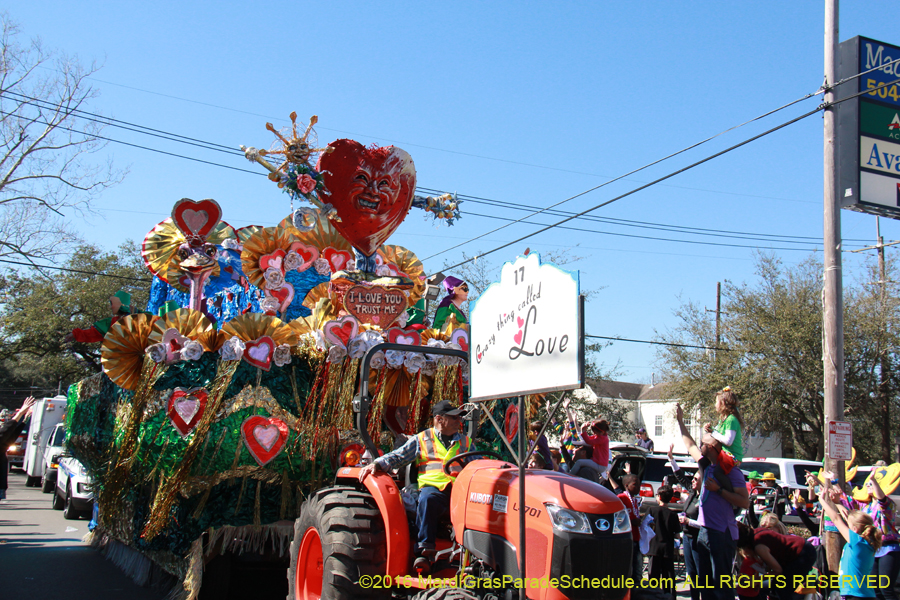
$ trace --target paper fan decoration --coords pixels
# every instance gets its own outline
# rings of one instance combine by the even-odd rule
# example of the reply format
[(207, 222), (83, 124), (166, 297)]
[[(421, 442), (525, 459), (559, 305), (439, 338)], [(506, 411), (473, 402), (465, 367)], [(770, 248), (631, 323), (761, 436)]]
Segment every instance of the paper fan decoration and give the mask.
[[(303, 306), (311, 310), (314, 310), (320, 301), (324, 299), (332, 301), (332, 297), (330, 291), (330, 282), (323, 282), (311, 289), (306, 295), (303, 301)], [(342, 309), (342, 305), (337, 305), (332, 309), (334, 314), (332, 318), (336, 318), (338, 311)]]
[(241, 254), (242, 268), (244, 274), (251, 283), (260, 288), (265, 287), (264, 271), (260, 266), (261, 260), (280, 254), (282, 259), (293, 243), (298, 241), (294, 234), (281, 227), (268, 227), (257, 231), (243, 242), (243, 250)]
[(248, 313), (239, 316), (229, 321), (222, 327), (221, 334), (226, 339), (233, 337), (237, 337), (245, 342), (251, 342), (265, 336), (272, 338), (276, 346), (287, 344), (293, 346), (297, 344), (297, 333), (287, 324), (275, 317), (262, 314)]
[(236, 230), (236, 235), (238, 240), (242, 244), (248, 239), (252, 236), (262, 230), (266, 227), (255, 225), (249, 225)]
[(308, 231), (302, 232), (294, 227), (290, 215), (279, 223), (279, 227), (286, 229), (300, 241), (305, 244), (313, 246), (323, 252), (328, 246), (340, 251), (349, 251), (352, 257), (352, 246), (346, 239), (342, 237), (332, 225), (329, 219), (320, 217), (320, 215), (314, 228)]
[(412, 280), (414, 286), (409, 292), (408, 306), (412, 306), (424, 295), (426, 284), (426, 278), (423, 264), (412, 251), (397, 245), (384, 245), (379, 248), (377, 253), (392, 271), (394, 275)]
[(217, 351), (220, 346), (217, 333), (212, 323), (202, 312), (184, 308), (168, 312), (155, 322), (149, 338), (151, 344), (161, 343), (167, 329), (176, 329), (180, 335), (200, 343), (206, 351)]
[(445, 334), (440, 331), (436, 329), (426, 329), (421, 331), (421, 346), (428, 346), (428, 341), (432, 339), (436, 339), (440, 341), (447, 342), (451, 340), (450, 336)]
[(136, 389), (139, 383), (146, 347), (151, 343), (149, 339), (154, 324), (158, 317), (144, 313), (140, 313), (123, 317), (114, 323), (104, 338), (101, 348), (101, 360), (104, 372), (116, 385), (124, 389), (131, 390)]
[[(176, 252), (181, 245), (187, 241), (184, 234), (175, 224), (172, 218), (168, 218), (157, 225), (147, 234), (142, 246), (142, 256), (146, 266), (152, 273), (164, 281), (184, 292), (188, 291), (188, 287), (180, 282), (181, 274), (178, 270), (178, 260)], [(206, 242), (219, 246), (227, 239), (233, 239), (237, 237), (234, 229), (223, 221), (219, 221), (206, 238)], [(220, 268), (217, 262), (212, 273), (213, 277), (218, 276)]]

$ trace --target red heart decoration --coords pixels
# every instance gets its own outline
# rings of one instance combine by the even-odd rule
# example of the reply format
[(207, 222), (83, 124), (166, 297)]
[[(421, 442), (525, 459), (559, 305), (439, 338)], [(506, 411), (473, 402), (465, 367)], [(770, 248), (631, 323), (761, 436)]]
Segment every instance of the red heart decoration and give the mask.
[(265, 294), (274, 297), (279, 301), (281, 312), (284, 312), (293, 299), (295, 294), (295, 288), (289, 283), (285, 282), (282, 287), (274, 290), (265, 289)]
[(521, 343), (523, 336), (523, 332), (524, 331), (520, 330), (514, 335), (514, 340), (517, 344), (521, 344)]
[(510, 403), (507, 408), (505, 415), (505, 434), (509, 442), (512, 442), (518, 432), (519, 418), (517, 405), (513, 403)]
[(252, 456), (260, 466), (264, 466), (278, 455), (285, 445), (290, 431), (288, 426), (283, 420), (273, 417), (266, 417), (255, 415), (246, 419), (241, 426), (241, 432), (244, 442)]
[(304, 244), (301, 242), (295, 242), (290, 245), (289, 250), (294, 251), (302, 258), (304, 262), (302, 266), (297, 269), (298, 272), (302, 272), (308, 269), (319, 257), (319, 249), (313, 246)]
[(322, 251), (321, 255), (329, 264), (333, 272), (341, 271), (353, 264), (353, 257), (352, 253), (348, 251), (338, 250), (332, 247), (328, 247)]
[(350, 340), (358, 334), (359, 324), (355, 317), (348, 315), (337, 320), (333, 320), (326, 323), (323, 327), (323, 334), (326, 339), (337, 345), (341, 345), (346, 348)]
[(333, 205), (340, 219), (331, 222), (335, 229), (356, 248), (367, 256), (372, 256), (405, 219), (412, 205), (416, 183), (415, 166), (409, 154), (397, 147), (366, 147), (353, 140), (341, 139), (328, 144), (333, 151), (321, 154), (316, 169), (323, 174), (324, 183), (331, 195), (322, 200)]
[(188, 389), (176, 387), (169, 399), (167, 407), (167, 415), (173, 425), (183, 437), (188, 435), (194, 428), (202, 417), (208, 400), (208, 391), (204, 388), (196, 388)]
[(275, 341), (269, 336), (263, 336), (251, 342), (246, 343), (243, 359), (250, 364), (266, 371), (270, 370), (275, 347)]
[(468, 332), (464, 329), (455, 329), (451, 335), (451, 342), (455, 343), (460, 346), (463, 351), (468, 352), (469, 350), (468, 336)]
[(175, 203), (172, 212), (173, 221), (186, 237), (199, 237), (205, 239), (220, 221), (223, 212), (217, 202), (211, 199), (205, 199), (199, 202), (184, 198)]
[(416, 346), (421, 345), (421, 335), (417, 330), (409, 328), (403, 329), (396, 327), (387, 330), (388, 342), (397, 344), (414, 345)]
[(283, 272), (283, 260), (286, 255), (286, 251), (282, 249), (278, 249), (272, 253), (260, 257), (259, 262), (260, 269), (264, 272), (269, 268), (273, 267)]

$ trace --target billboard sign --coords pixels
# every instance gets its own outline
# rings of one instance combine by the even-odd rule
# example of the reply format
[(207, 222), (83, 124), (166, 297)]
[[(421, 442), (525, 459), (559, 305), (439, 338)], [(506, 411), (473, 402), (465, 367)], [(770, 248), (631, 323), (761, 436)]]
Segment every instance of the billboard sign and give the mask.
[(565, 271), (549, 263), (542, 264), (538, 254), (531, 253), (503, 266), (499, 283), (492, 283), (470, 308), (470, 396), (472, 400), (485, 400), (529, 394), (581, 388), (584, 384), (584, 349), (583, 300), (580, 294), (579, 272)]
[(843, 208), (900, 219), (900, 59), (900, 48), (862, 37), (856, 37), (840, 44), (839, 80), (860, 75), (836, 88), (836, 100), (847, 99), (837, 105), (837, 143), (839, 187), (837, 193)]

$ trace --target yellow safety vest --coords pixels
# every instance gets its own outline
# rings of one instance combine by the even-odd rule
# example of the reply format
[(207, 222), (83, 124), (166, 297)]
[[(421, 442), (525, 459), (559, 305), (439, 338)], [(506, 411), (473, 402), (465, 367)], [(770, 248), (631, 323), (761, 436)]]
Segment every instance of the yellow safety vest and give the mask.
[(448, 450), (441, 443), (438, 436), (432, 427), (416, 435), (419, 444), (418, 469), (418, 482), (419, 488), (428, 485), (444, 490), (448, 484), (452, 483), (464, 466), (456, 461), (449, 469), (451, 476), (446, 475), (443, 471), (443, 466), (446, 461), (455, 456), (470, 450), (471, 442), (469, 438), (464, 436), (459, 440), (454, 442)]

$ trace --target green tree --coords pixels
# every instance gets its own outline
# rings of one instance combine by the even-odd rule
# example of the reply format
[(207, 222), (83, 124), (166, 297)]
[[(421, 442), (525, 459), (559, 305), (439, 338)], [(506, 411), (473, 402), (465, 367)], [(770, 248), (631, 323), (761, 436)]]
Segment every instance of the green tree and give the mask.
[[(658, 355), (675, 395), (689, 408), (699, 407), (709, 421), (715, 422), (713, 403), (716, 391), (729, 384), (738, 393), (747, 432), (778, 433), (784, 442), (791, 442), (798, 457), (821, 460), (824, 453), (825, 424), (822, 355), (822, 265), (814, 256), (792, 268), (785, 268), (777, 258), (760, 255), (757, 261), (757, 282), (738, 284), (727, 281), (723, 284), (722, 336), (716, 349), (715, 323), (698, 304), (687, 302), (674, 312), (680, 323), (657, 337), (663, 342), (707, 347), (662, 346)], [(895, 352), (898, 313), (896, 304), (886, 309), (874, 299), (869, 286), (844, 284), (845, 419), (854, 424), (854, 444), (864, 462), (879, 453), (877, 443), (881, 438), (880, 428), (873, 426), (879, 405), (874, 400), (882, 357), (894, 364), (898, 358)]]
[(27, 385), (55, 390), (101, 370), (100, 344), (64, 343), (64, 336), (76, 327), (87, 328), (100, 319), (110, 316), (109, 297), (121, 288), (132, 295), (132, 310), (140, 310), (148, 300), (150, 280), (140, 256), (139, 248), (134, 242), (126, 242), (115, 252), (104, 252), (95, 246), (83, 245), (76, 248), (65, 267), (71, 271), (36, 272), (28, 275), (12, 272), (0, 276), (0, 367), (0, 376), (7, 376), (5, 388)]

